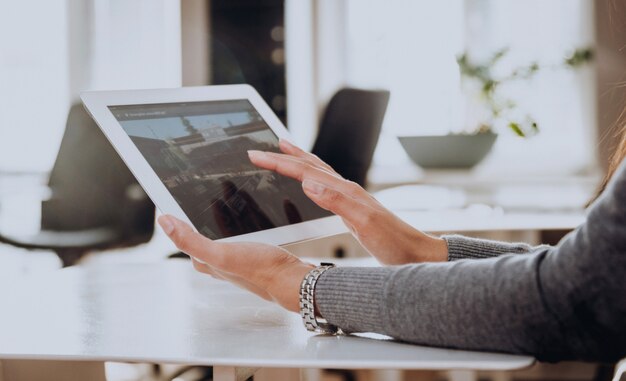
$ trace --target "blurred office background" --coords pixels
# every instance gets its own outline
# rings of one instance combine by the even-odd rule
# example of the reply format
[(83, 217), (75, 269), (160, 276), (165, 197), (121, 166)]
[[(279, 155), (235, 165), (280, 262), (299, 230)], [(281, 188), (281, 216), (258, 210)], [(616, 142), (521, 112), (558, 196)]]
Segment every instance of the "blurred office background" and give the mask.
[[(522, 207), (558, 215), (559, 219), (582, 216), (585, 201), (591, 196), (616, 145), (617, 122), (624, 104), (626, 55), (626, 6), (619, 1), (601, 0), (67, 0), (0, 1), (0, 229), (36, 224), (39, 205), (31, 202), (46, 195), (23, 192), (23, 187), (45, 183), (57, 157), (70, 108), (83, 90), (158, 88), (214, 84), (251, 83), (291, 131), (295, 143), (311, 150), (328, 103), (336, 92), (345, 87), (388, 90), (391, 95), (366, 185), (373, 191), (409, 184), (433, 185), (438, 188), (414, 189), (428, 199), (413, 206), (421, 211), (432, 207), (442, 221), (435, 231), (456, 231), (455, 218), (472, 224)], [(500, 89), (516, 101), (517, 108), (529, 112), (541, 127), (539, 133), (524, 140), (507, 128), (497, 128), (498, 138), (486, 159), (470, 170), (427, 170), (414, 164), (399, 143), (397, 136), (438, 135), (466, 132), (475, 127), (474, 103), (466, 90), (456, 59), (465, 51), (475, 60), (484, 61), (503, 48), (509, 49), (497, 68), (504, 73), (537, 62), (543, 67), (532, 79), (514, 82)], [(9, 280), (35, 269), (57, 269), (61, 265), (53, 255), (30, 255), (0, 245), (1, 276)], [(548, 232), (532, 226), (526, 229), (501, 227), (496, 233), (486, 229), (474, 235), (534, 242), (555, 242), (567, 229)], [(155, 249), (167, 255), (174, 249), (158, 231), (150, 251), (116, 252), (103, 259), (154, 260)], [(542, 378), (560, 377), (569, 371), (568, 379), (590, 379), (594, 368), (545, 369)], [(561, 62), (581, 47), (592, 52), (591, 60), (575, 70), (562, 70)], [(323, 253), (341, 255), (356, 248), (353, 240), (328, 242)], [(441, 217), (440, 210), (456, 208), (479, 214), (448, 214)], [(16, 194), (25, 199), (16, 204), (5, 199)], [(392, 205), (397, 194), (389, 193), (386, 198)], [(307, 253), (301, 246), (293, 251)]]
[(492, 153), (479, 170), (495, 174), (544, 175), (589, 173), (605, 160), (612, 136), (606, 132), (615, 120), (621, 97), (621, 71), (625, 53), (620, 48), (624, 21), (617, 10), (607, 14), (610, 7), (620, 7), (619, 2), (582, 0), (522, 1), (453, 0), (444, 2), (393, 0), (271, 0), (255, 1), (155, 0), (147, 1), (83, 0), (5, 2), (0, 3), (0, 126), (0, 169), (4, 172), (47, 172), (51, 168), (60, 143), (68, 108), (82, 90), (148, 88), (244, 82), (252, 83), (287, 124), (296, 142), (309, 149), (315, 137), (320, 112), (336, 90), (346, 86), (389, 89), (392, 95), (374, 161), (374, 167), (411, 165), (395, 136), (415, 134), (442, 134), (467, 129), (467, 106), (455, 57), (464, 51), (483, 58), (504, 47), (509, 47), (505, 68), (536, 61), (546, 64), (559, 62), (570, 50), (593, 45), (596, 57), (592, 65), (577, 71), (545, 70), (531, 81), (505, 89), (516, 95), (522, 109), (529, 109), (542, 127), (540, 135), (524, 141), (511, 134), (501, 133)]

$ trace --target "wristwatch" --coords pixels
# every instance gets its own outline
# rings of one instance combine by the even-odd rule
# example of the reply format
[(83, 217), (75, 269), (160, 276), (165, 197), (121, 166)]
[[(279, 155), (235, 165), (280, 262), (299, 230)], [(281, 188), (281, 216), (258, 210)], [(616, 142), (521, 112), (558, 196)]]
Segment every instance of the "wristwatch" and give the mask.
[(304, 325), (307, 330), (320, 333), (333, 334), (338, 333), (339, 328), (329, 323), (324, 319), (315, 315), (315, 307), (314, 300), (315, 286), (320, 276), (329, 269), (336, 266), (332, 263), (322, 262), (319, 267), (314, 268), (305, 276), (301, 284), (300, 291), (300, 312)]

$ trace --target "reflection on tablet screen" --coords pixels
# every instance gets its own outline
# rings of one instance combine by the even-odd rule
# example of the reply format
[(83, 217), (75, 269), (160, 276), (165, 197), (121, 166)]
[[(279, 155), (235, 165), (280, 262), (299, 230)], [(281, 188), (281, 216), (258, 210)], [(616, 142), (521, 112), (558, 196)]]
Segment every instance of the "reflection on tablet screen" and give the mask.
[(197, 229), (203, 234), (212, 239), (224, 238), (329, 216), (330, 213), (320, 208), (306, 197), (299, 182), (270, 171), (260, 169), (252, 164), (247, 155), (247, 149), (278, 152), (278, 138), (247, 99), (242, 100), (136, 105), (110, 106), (110, 110), (134, 143)]

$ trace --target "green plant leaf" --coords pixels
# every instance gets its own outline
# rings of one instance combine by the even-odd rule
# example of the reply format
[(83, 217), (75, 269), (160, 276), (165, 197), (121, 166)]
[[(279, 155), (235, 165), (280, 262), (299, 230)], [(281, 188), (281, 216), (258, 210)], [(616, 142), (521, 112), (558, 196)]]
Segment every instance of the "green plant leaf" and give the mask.
[(565, 59), (564, 64), (572, 68), (576, 68), (581, 66), (593, 60), (594, 56), (593, 48), (586, 47), (588, 48), (579, 48), (577, 49)]
[(575, 69), (594, 59), (594, 52), (592, 48), (588, 47), (577, 49), (560, 63), (556, 65), (547, 66), (535, 61), (515, 67), (508, 75), (500, 76), (493, 75), (492, 71), (502, 58), (508, 54), (509, 48), (505, 47), (496, 51), (487, 59), (479, 63), (472, 62), (467, 51), (456, 57), (462, 77), (478, 82), (478, 94), (485, 107), (491, 114), (491, 122), (497, 124), (506, 121), (508, 127), (519, 137), (528, 138), (539, 133), (540, 129), (536, 121), (529, 115), (521, 122), (507, 120), (512, 113), (517, 107), (516, 103), (512, 100), (504, 98), (499, 92), (501, 87), (510, 82), (532, 79), (537, 73), (548, 68), (556, 69), (561, 68)]
[(509, 47), (504, 47), (494, 53), (489, 62), (489, 66), (493, 66), (494, 65), (499, 61), (508, 53), (509, 49)]
[(526, 137), (526, 136), (518, 122), (509, 122), (508, 126), (517, 136), (522, 137)]
[(537, 123), (538, 122), (534, 121), (531, 123), (531, 127), (534, 132), (534, 133), (538, 133), (539, 132), (539, 128)]

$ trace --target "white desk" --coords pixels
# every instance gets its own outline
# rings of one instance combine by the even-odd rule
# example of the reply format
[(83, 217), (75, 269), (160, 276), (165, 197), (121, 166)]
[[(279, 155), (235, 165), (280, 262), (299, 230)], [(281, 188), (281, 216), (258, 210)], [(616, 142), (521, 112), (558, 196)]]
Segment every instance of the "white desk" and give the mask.
[(530, 366), (534, 360), (530, 357), (429, 348), (393, 342), (379, 338), (317, 336), (305, 331), (298, 316), (225, 283), (194, 272), (187, 261), (173, 260), (160, 264), (99, 265), (69, 268), (44, 275), (35, 282), (0, 286), (0, 296), (4, 308), (0, 316), (0, 358), (6, 366), (13, 360), (105, 361), (174, 363), (215, 366), (216, 380), (236, 379), (236, 369), (247, 368), (439, 369), (512, 370)]
[(467, 232), (527, 231), (558, 230), (571, 230), (583, 223), (586, 217), (584, 211), (560, 212), (553, 213), (545, 212), (510, 212), (504, 213), (492, 212), (485, 213), (462, 210), (449, 210), (445, 211), (394, 211), (399, 217), (415, 228), (432, 233), (456, 232), (460, 233)]
[(415, 184), (386, 189), (375, 193), (379, 201), (411, 225), (421, 230), (429, 232), (469, 232), (568, 230), (572, 229), (584, 222), (585, 218), (584, 206), (594, 192), (589, 184), (495, 185), (475, 185), (471, 187), (453, 187)]

